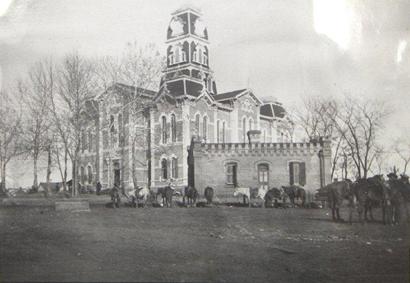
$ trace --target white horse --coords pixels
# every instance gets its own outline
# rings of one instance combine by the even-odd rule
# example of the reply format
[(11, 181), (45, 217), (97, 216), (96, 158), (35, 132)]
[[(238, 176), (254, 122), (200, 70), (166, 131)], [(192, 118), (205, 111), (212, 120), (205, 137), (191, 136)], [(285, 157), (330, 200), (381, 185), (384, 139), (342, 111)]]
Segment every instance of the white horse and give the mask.
[(131, 191), (129, 194), (129, 198), (131, 198), (131, 202), (133, 206), (137, 207), (141, 200), (142, 202), (142, 206), (144, 207), (148, 200), (150, 195), (150, 190), (146, 187), (137, 187), (136, 189)]

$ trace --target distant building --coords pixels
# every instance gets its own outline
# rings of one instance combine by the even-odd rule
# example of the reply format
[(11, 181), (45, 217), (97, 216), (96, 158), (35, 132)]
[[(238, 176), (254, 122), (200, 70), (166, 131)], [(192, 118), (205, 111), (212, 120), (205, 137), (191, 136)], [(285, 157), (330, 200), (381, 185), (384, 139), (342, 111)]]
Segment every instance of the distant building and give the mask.
[[(213, 73), (209, 66), (210, 58), (208, 31), (201, 19), (201, 13), (192, 9), (185, 9), (174, 12), (167, 32), (167, 63), (158, 91), (140, 89), (117, 83), (90, 103), (90, 111), (82, 138), (83, 142), (80, 166), (80, 184), (94, 186), (99, 180), (104, 188), (117, 184), (127, 189), (132, 188), (135, 184), (156, 187), (167, 185), (171, 180), (177, 187), (193, 183), (203, 186), (208, 182), (217, 188), (235, 186), (235, 178), (242, 183), (256, 186), (260, 184), (277, 185), (282, 181), (284, 185), (290, 183), (289, 174), (294, 174), (294, 182), (302, 185), (312, 183), (312, 186), (320, 186), (320, 180), (328, 181), (327, 153), (320, 169), (319, 151), (328, 153), (323, 142), (314, 145), (306, 144), (291, 144), (292, 138), (290, 129), (291, 123), (282, 104), (276, 101), (262, 101), (249, 89), (241, 89), (223, 93), (218, 93)], [(128, 105), (137, 94), (141, 102), (152, 105), (132, 114)], [(247, 133), (251, 130), (261, 130), (256, 144), (249, 145)], [(192, 160), (198, 160), (198, 164), (187, 164), (189, 156)], [(266, 171), (266, 179), (259, 174)], [(281, 178), (275, 178), (276, 174), (280, 174)]]

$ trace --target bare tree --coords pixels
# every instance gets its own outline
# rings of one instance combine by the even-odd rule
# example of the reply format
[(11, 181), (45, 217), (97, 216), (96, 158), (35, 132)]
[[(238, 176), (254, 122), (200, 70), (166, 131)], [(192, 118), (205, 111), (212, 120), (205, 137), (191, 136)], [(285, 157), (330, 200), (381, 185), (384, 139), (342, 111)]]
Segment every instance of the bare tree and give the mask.
[(378, 154), (377, 140), (383, 125), (383, 121), (389, 114), (389, 108), (385, 103), (377, 101), (366, 101), (346, 96), (343, 101), (337, 114), (333, 119), (338, 130), (346, 143), (349, 153), (348, 155), (353, 161), (358, 178), (367, 178), (369, 170), (370, 170)]
[(403, 169), (402, 174), (406, 174), (407, 173), (407, 169), (410, 161), (410, 144), (409, 137), (405, 136), (400, 137), (402, 138), (397, 139), (394, 143), (394, 152), (402, 162), (403, 165)]
[(96, 91), (95, 73), (92, 65), (89, 61), (82, 57), (77, 53), (73, 53), (66, 56), (57, 71), (58, 77), (58, 94), (51, 95), (51, 106), (54, 119), (54, 124), (59, 135), (59, 138), (64, 145), (72, 164), (72, 179), (73, 185), (71, 194), (76, 195), (78, 191), (78, 166), (81, 143), (81, 135), (84, 129), (84, 116), (87, 112), (86, 102), (92, 99)]
[(331, 179), (333, 179), (337, 169), (339, 160), (341, 157), (341, 149), (343, 146), (343, 137), (337, 129), (335, 123), (335, 118), (338, 112), (339, 106), (335, 99), (325, 97), (317, 96), (304, 99), (303, 103), (303, 107), (297, 109), (294, 116), (298, 124), (304, 131), (310, 141), (316, 141), (322, 138), (330, 139), (332, 143), (332, 151), (331, 174)]
[(19, 155), (23, 152), (21, 145), (21, 109), (18, 108), (16, 104), (11, 98), (9, 92), (5, 90), (0, 90), (0, 118), (0, 156), (1, 178), (1, 192), (4, 193), (6, 189), (6, 171), (7, 165), (11, 159)]
[[(49, 113), (50, 107), (50, 99), (55, 89), (55, 76), (53, 63), (49, 60), (43, 60), (35, 63), (28, 73), (28, 78), (24, 81), (20, 81), (18, 87), (22, 104), (24, 106), (23, 119), (23, 124), (24, 134), (22, 135), (24, 144), (29, 156), (33, 159), (33, 187), (38, 188), (38, 160), (41, 154), (45, 152), (49, 154), (52, 140), (49, 135), (50, 119), (51, 118)], [(51, 163), (48, 157), (46, 178), (48, 184), (51, 171)]]
[[(151, 138), (151, 134), (150, 115), (155, 106), (152, 101), (155, 92), (151, 91), (158, 88), (160, 76), (163, 68), (164, 59), (157, 50), (154, 44), (149, 44), (142, 47), (135, 41), (127, 44), (121, 58), (109, 57), (104, 57), (100, 58), (96, 61), (97, 71), (96, 71), (100, 89), (103, 92), (116, 83), (119, 85), (118, 90), (122, 92), (122, 107), (120, 110), (122, 117), (127, 117), (134, 127), (130, 127), (129, 136), (132, 158), (132, 178), (135, 188), (138, 182), (136, 171), (137, 164), (148, 167), (149, 172), (151, 164), (151, 152), (149, 139)], [(146, 160), (138, 160), (136, 152), (136, 147), (146, 148)], [(100, 128), (104, 131), (108, 131), (111, 123), (105, 123), (105, 127)], [(124, 146), (124, 140), (126, 137), (122, 134), (120, 143)], [(125, 132), (123, 128), (117, 130), (121, 133)]]

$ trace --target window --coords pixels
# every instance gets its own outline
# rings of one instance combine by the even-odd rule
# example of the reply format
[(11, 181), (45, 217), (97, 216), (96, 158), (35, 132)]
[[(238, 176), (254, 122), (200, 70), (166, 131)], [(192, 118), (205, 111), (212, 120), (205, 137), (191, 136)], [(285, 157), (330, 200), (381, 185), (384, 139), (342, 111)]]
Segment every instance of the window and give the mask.
[(88, 184), (92, 184), (92, 169), (90, 165), (87, 167), (88, 179)]
[(207, 138), (207, 130), (208, 132), (207, 126), (208, 128), (207, 122), (207, 118), (205, 115), (203, 118), (203, 131), (202, 136), (203, 134), (203, 138), (206, 142)]
[(222, 143), (225, 143), (225, 121), (223, 121), (222, 126)]
[(186, 53), (183, 49), (181, 44), (178, 44), (171, 49), (171, 53), (168, 58), (169, 58), (169, 61), (170, 65), (177, 64), (182, 62), (186, 62)]
[(226, 183), (235, 187), (237, 186), (237, 164), (235, 163), (228, 163), (226, 166)]
[(171, 117), (171, 128), (172, 142), (176, 142), (176, 118), (175, 114), (172, 114)]
[(93, 135), (91, 131), (92, 130), (89, 130), (88, 135), (88, 151), (91, 152), (92, 152), (93, 144)]
[(162, 123), (160, 124), (162, 124), (161, 128), (162, 134), (162, 143), (165, 144), (167, 143), (167, 123), (166, 118), (164, 115), (161, 119)]
[(249, 130), (252, 130), (253, 126), (253, 121), (251, 118), (249, 121)]
[(258, 167), (258, 175), (259, 187), (263, 189), (267, 190), (269, 185), (269, 166), (266, 164), (259, 164)]
[(199, 136), (200, 126), (200, 116), (198, 113), (195, 117), (195, 135), (198, 136)]
[(219, 143), (220, 141), (220, 122), (218, 119), (217, 124), (217, 129), (216, 142)]
[(304, 186), (306, 184), (306, 180), (305, 163), (303, 162), (291, 162), (290, 161), (289, 166), (290, 183), (291, 185), (295, 184)]
[(242, 129), (243, 127), (243, 141), (245, 144), (247, 136), (246, 129), (246, 118), (243, 118)]
[(110, 131), (111, 133), (115, 133), (115, 126), (114, 124), (115, 120), (114, 115), (110, 115)]
[(123, 144), (123, 140), (122, 131), (123, 129), (122, 124), (123, 120), (122, 118), (122, 114), (119, 114), (118, 117), (118, 138), (119, 146), (122, 146)]
[(205, 65), (209, 64), (208, 63), (208, 56), (207, 58), (206, 52), (203, 46), (199, 45), (197, 45), (193, 54), (193, 58), (192, 60), (197, 63)]
[(168, 164), (167, 159), (163, 158), (161, 161), (161, 175), (163, 180), (169, 179), (168, 178)]
[(85, 182), (85, 170), (83, 166), (81, 166), (80, 171), (80, 180), (81, 184), (84, 184)]
[(84, 152), (86, 150), (87, 146), (86, 134), (84, 130), (81, 133), (81, 144), (82, 152)]
[(174, 179), (178, 178), (178, 161), (176, 157), (173, 157), (171, 162), (172, 172), (171, 171), (172, 175), (173, 180)]

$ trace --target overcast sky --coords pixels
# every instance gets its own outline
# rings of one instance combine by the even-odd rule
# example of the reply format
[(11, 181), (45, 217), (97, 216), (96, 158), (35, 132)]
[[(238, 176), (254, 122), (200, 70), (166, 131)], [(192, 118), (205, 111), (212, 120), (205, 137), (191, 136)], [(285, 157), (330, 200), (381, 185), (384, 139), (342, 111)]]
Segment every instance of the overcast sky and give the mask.
[(260, 97), (275, 97), (290, 107), (303, 97), (311, 95), (339, 95), (346, 93), (370, 98), (388, 98), (396, 108), (388, 126), (389, 135), (397, 136), (404, 131), (409, 131), (410, 55), (410, 1), (372, 0), (368, 1), (330, 0), (299, 1), (249, 0), (228, 1), (216, 0), (197, 1), (175, 0), (65, 0), (0, 0), (0, 86), (7, 86), (34, 61), (46, 56), (52, 56), (57, 59), (64, 54), (76, 50), (87, 56), (104, 55), (119, 55), (127, 41), (137, 40), (140, 44), (155, 43), (161, 53), (165, 53), (165, 39), (171, 13), (180, 7), (190, 5), (201, 10), (208, 27), (211, 45), (210, 64), (215, 73), (219, 92), (249, 87)]

